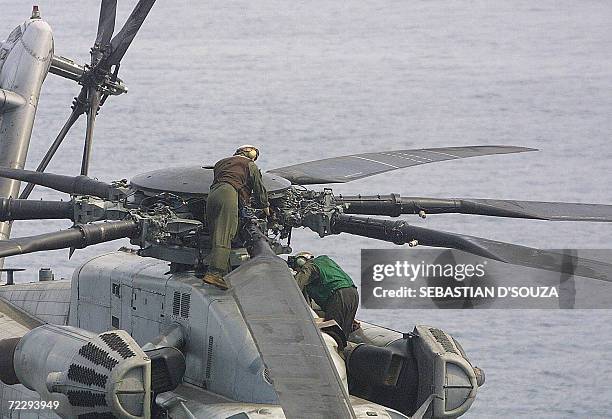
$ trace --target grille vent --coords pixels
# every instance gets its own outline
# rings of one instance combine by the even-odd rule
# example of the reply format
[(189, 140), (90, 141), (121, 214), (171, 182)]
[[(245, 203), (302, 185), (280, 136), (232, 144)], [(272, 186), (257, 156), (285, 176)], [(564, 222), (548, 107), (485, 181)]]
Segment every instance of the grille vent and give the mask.
[(212, 362), (213, 358), (213, 348), (214, 340), (213, 336), (209, 336), (208, 345), (207, 361), (206, 366), (206, 380), (210, 379), (211, 375)]
[(189, 318), (190, 307), (190, 303), (191, 295), (187, 293), (182, 293), (175, 291), (173, 295), (173, 303), (172, 312), (174, 316), (179, 316), (185, 318)]
[(118, 363), (117, 361), (109, 356), (108, 352), (94, 345), (90, 342), (89, 342), (79, 350), (79, 354), (96, 365), (100, 365), (104, 367), (109, 370), (112, 370)]
[(189, 317), (190, 303), (190, 294), (187, 294), (183, 293), (181, 299), (181, 308), (180, 313), (181, 317), (187, 318)]
[(429, 330), (432, 335), (435, 339), (443, 348), (447, 352), (453, 353), (457, 354), (457, 353), (453, 345), (446, 335), (442, 330), (434, 328), (430, 328)]
[(181, 295), (179, 292), (175, 291), (173, 297), (173, 311), (172, 309), (173, 315), (178, 316), (180, 311), (180, 305)]
[(100, 335), (101, 339), (113, 350), (117, 352), (125, 359), (135, 356), (135, 353), (131, 350), (126, 342), (117, 334), (112, 332)]
[(98, 387), (105, 388), (108, 377), (102, 374), (96, 372), (92, 369), (87, 367), (76, 364), (71, 364), (68, 373), (68, 378), (72, 380), (83, 384), (90, 385), (94, 385)]
[(94, 393), (90, 391), (82, 390), (78, 390), (76, 391), (69, 391), (66, 393), (68, 397), (69, 403), (74, 406), (88, 407), (103, 406), (107, 406), (104, 393)]

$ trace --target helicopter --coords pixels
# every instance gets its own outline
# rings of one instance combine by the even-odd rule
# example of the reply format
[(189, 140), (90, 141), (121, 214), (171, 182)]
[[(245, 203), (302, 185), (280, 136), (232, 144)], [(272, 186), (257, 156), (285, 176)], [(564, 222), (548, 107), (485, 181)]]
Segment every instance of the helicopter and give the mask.
[[(38, 11), (0, 46), (0, 75), (14, 73), (34, 76), (34, 81), (9, 85), (0, 77), (3, 95), (2, 122), (16, 129), (0, 138), (3, 159), (0, 176), (12, 180), (1, 183), (0, 220), (67, 219), (75, 223), (71, 229), (9, 240), (10, 224), (4, 224), (5, 240), (0, 241), (0, 257), (63, 248), (73, 250), (126, 237), (135, 246), (95, 257), (76, 269), (71, 280), (6, 285), (0, 289), (0, 412), (4, 418), (30, 406), (42, 417), (62, 417), (283, 418), (319, 417), (446, 418), (459, 417), (471, 408), (485, 373), (471, 363), (458, 341), (439, 328), (421, 325), (404, 334), (365, 322), (346, 340), (336, 324), (321, 321), (301, 295), (285, 261), (276, 255), (290, 253), (292, 229), (307, 228), (322, 237), (341, 233), (374, 238), (399, 244), (452, 248), (510, 264), (564, 272), (568, 256), (529, 247), (414, 226), (402, 220), (371, 217), (452, 213), (558, 221), (562, 220), (612, 222), (612, 207), (606, 205), (475, 199), (403, 197), (397, 194), (342, 196), (330, 189), (312, 190), (307, 185), (338, 184), (416, 165), (480, 156), (536, 151), (514, 146), (472, 146), (387, 151), (328, 158), (270, 170), (263, 175), (273, 214), (268, 220), (253, 210), (243, 221), (231, 255), (233, 270), (226, 278), (231, 287), (224, 291), (202, 284), (196, 273), (206, 267), (210, 245), (205, 216), (206, 195), (213, 180), (212, 166), (166, 168), (107, 183), (88, 177), (96, 115), (108, 98), (128, 91), (118, 74), (120, 62), (155, 1), (140, 0), (122, 29), (113, 38), (116, 1), (106, 0), (101, 3), (98, 34), (87, 66), (53, 55), (52, 33)], [(38, 95), (47, 71), (76, 81), (82, 86), (69, 119), (35, 172), (22, 169), (26, 155), (7, 146), (28, 147), (35, 108), (24, 115), (16, 111), (28, 106), (18, 97)], [(72, 125), (84, 113), (88, 118), (80, 176), (43, 173)], [(604, 263), (572, 256), (572, 274), (609, 281)], [(69, 194), (69, 201), (31, 201), (27, 199), (35, 184)], [(46, 51), (28, 62), (10, 60), (22, 55), (24, 44), (31, 51)], [(29, 182), (18, 199), (19, 182)], [(26, 94), (17, 90), (25, 86), (33, 91)]]

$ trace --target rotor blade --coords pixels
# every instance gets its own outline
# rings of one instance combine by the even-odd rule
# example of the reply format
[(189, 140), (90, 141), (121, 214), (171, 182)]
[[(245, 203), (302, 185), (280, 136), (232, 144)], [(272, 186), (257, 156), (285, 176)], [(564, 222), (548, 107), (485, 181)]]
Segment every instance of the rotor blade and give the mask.
[(86, 176), (88, 173), (92, 147), (95, 122), (101, 99), (101, 93), (97, 89), (93, 87), (89, 89), (88, 98), (89, 108), (87, 114), (87, 125), (85, 142), (82, 160), (81, 175)]
[(511, 146), (466, 146), (462, 147), (432, 148), (426, 149), (401, 150), (359, 154), (317, 160), (270, 170), (269, 172), (280, 176), (296, 184), (304, 185), (309, 184), (343, 183), (398, 169), (429, 163), (471, 157), (498, 154), (518, 153), (538, 150), (530, 148)]
[(108, 45), (114, 31), (115, 24), (117, 0), (102, 0), (101, 4), (97, 35), (95, 45), (102, 47)]
[(111, 42), (111, 54), (103, 61), (103, 65), (108, 68), (113, 65), (119, 64), (147, 16), (155, 1), (156, 0), (140, 0), (134, 9), (119, 33), (114, 36)]
[(280, 403), (287, 418), (302, 418), (307, 408), (307, 417), (354, 418), (355, 416), (346, 391), (341, 381), (322, 336), (315, 323), (312, 315), (285, 261), (275, 255), (270, 248), (263, 234), (256, 226), (252, 225), (248, 228), (252, 243), (252, 259), (226, 276), (248, 328), (265, 364), (269, 371)]
[(48, 201), (20, 199), (4, 198), (0, 198), (0, 221), (26, 220), (41, 219), (68, 219), (72, 220), (74, 217), (74, 209), (72, 201)]
[(409, 243), (416, 240), (420, 245), (455, 249), (503, 262), (522, 266), (572, 274), (612, 282), (612, 264), (557, 253), (478, 237), (428, 229), (410, 225), (403, 221), (382, 220), (374, 218), (361, 217), (339, 214), (335, 218), (331, 228), (334, 233), (344, 232), (356, 235), (378, 239), (399, 244)]
[(524, 201), (483, 199), (402, 197), (398, 194), (363, 196), (342, 196), (334, 197), (335, 202), (346, 205), (344, 212), (350, 214), (397, 216), (404, 214), (430, 214), (453, 213), (469, 214), (502, 217), (535, 219), (557, 221), (575, 221), (612, 222), (612, 205), (556, 202)]
[(124, 220), (93, 224), (78, 225), (69, 229), (28, 237), (16, 238), (0, 241), (0, 257), (4, 257), (41, 251), (68, 248), (83, 248), (87, 246), (100, 243), (133, 236), (137, 230), (137, 223), (131, 220)]
[(43, 173), (27, 170), (6, 168), (0, 167), (0, 177), (8, 178), (32, 183), (70, 194), (87, 195), (98, 197), (104, 199), (112, 199), (120, 192), (110, 184), (93, 179), (86, 176), (68, 176), (49, 173)]
[[(78, 95), (74, 100), (72, 108), (73, 110), (71, 114), (53, 143), (52, 144), (36, 169), (36, 172), (44, 172), (69, 131), (74, 124), (85, 111), (85, 103), (87, 91), (87, 87), (83, 87)], [(31, 193), (35, 185), (34, 183), (28, 183), (18, 198), (23, 199), (27, 199)]]

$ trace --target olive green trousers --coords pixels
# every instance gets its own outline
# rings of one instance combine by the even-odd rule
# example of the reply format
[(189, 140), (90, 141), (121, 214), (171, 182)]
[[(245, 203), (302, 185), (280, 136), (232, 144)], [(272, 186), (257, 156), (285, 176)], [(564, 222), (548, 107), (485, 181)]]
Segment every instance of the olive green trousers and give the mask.
[(230, 266), (229, 262), (231, 249), (231, 243), (237, 232), (239, 219), (238, 210), (238, 195), (234, 187), (226, 183), (220, 183), (212, 187), (207, 199), (206, 208), (206, 213), (208, 226), (211, 237), (211, 245), (212, 247), (208, 271), (222, 274), (223, 275), (229, 271)]
[(359, 303), (359, 295), (357, 289), (354, 287), (350, 287), (346, 288), (342, 288), (335, 291), (333, 293), (325, 304), (325, 316), (324, 320), (335, 320), (344, 332), (347, 340), (351, 332), (353, 323)]

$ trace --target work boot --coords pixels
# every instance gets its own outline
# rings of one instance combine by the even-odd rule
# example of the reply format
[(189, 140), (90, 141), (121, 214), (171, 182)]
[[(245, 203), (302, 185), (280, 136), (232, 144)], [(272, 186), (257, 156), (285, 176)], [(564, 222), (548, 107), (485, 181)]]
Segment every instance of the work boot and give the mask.
[(229, 288), (227, 284), (224, 280), (221, 274), (217, 273), (209, 272), (207, 272), (202, 279), (203, 282), (208, 284), (213, 285), (223, 290), (227, 290)]

